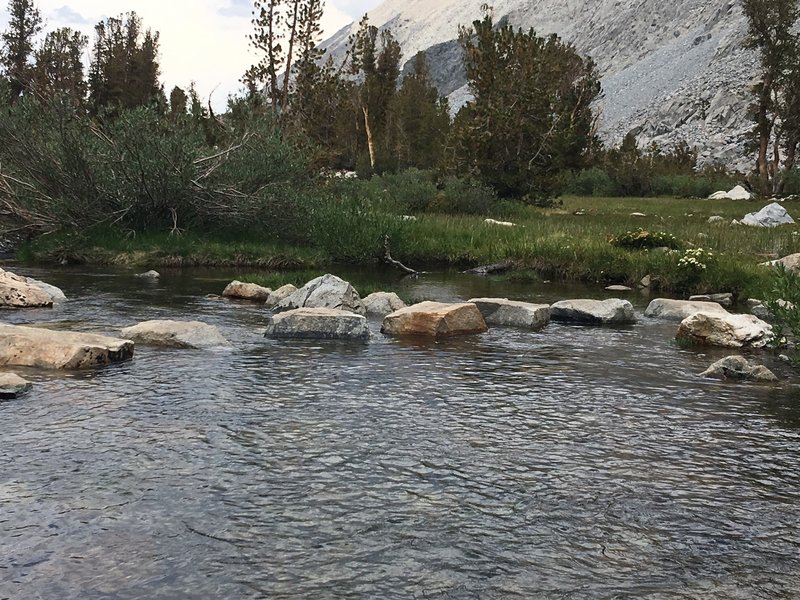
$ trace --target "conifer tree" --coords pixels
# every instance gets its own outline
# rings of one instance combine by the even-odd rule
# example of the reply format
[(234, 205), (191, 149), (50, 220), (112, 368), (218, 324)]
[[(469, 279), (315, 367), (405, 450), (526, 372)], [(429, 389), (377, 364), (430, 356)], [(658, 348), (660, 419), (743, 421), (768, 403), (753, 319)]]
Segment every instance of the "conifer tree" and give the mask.
[(253, 27), (253, 32), (247, 36), (251, 45), (262, 55), (258, 62), (250, 67), (245, 74), (242, 80), (252, 92), (264, 86), (274, 112), (278, 112), (280, 103), (282, 99), (282, 90), (278, 84), (278, 78), (279, 70), (285, 56), (281, 41), (284, 36), (282, 30), (284, 16), (282, 10), (285, 0), (254, 0), (251, 23)]
[(37, 96), (44, 101), (49, 101), (57, 97), (67, 98), (76, 105), (81, 105), (86, 101), (87, 83), (84, 75), (83, 54), (88, 44), (88, 37), (80, 32), (64, 27), (47, 33), (43, 42), (34, 54), (35, 60), (32, 71), (32, 86)]
[(175, 86), (171, 91), (169, 99), (170, 115), (174, 117), (178, 117), (186, 114), (187, 108), (188, 97), (185, 91), (180, 86)]
[(8, 28), (2, 35), (3, 44), (2, 63), (10, 88), (10, 100), (13, 105), (30, 84), (32, 72), (32, 62), (35, 38), (42, 28), (42, 19), (39, 11), (32, 0), (9, 0), (8, 9), (10, 18)]

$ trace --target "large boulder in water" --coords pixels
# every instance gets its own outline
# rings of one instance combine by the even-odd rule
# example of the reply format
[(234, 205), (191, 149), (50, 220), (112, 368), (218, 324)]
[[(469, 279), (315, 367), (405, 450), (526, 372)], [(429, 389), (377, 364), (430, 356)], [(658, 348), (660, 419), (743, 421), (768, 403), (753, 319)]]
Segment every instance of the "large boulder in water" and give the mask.
[(387, 315), (406, 307), (405, 303), (396, 293), (390, 292), (374, 292), (363, 299), (367, 315), (384, 318)]
[(714, 378), (748, 380), (764, 382), (774, 382), (778, 381), (777, 376), (771, 371), (763, 365), (754, 365), (748, 362), (744, 357), (735, 355), (726, 357), (712, 364), (701, 376)]
[(270, 289), (253, 283), (247, 283), (236, 280), (234, 280), (225, 287), (222, 294), (225, 297), (256, 302), (266, 302), (272, 292)]
[(794, 224), (795, 222), (783, 206), (775, 202), (754, 213), (749, 213), (742, 219), (741, 223), (746, 225), (770, 228), (786, 224)]
[(550, 306), (510, 300), (503, 298), (476, 298), (468, 301), (477, 305), (488, 326), (512, 327), (536, 330), (540, 329), (550, 322)]
[(30, 308), (51, 307), (54, 303), (66, 300), (65, 295), (59, 288), (34, 279), (17, 275), (11, 272), (0, 269), (0, 306), (19, 308)]
[(58, 369), (83, 369), (103, 366), (131, 359), (134, 351), (134, 341), (86, 333), (68, 332), (2, 324), (0, 328), (0, 366), (23, 366)]
[(682, 321), (677, 334), (677, 339), (685, 342), (702, 345), (733, 348), (752, 347), (758, 348), (766, 346), (773, 338), (772, 326), (752, 315), (742, 314), (719, 314), (697, 313)]
[(628, 300), (614, 299), (601, 300), (585, 299), (577, 299), (575, 300), (566, 300), (554, 303), (550, 308), (551, 319), (561, 321), (589, 324), (631, 324), (636, 322), (636, 315), (632, 305)]
[(326, 274), (307, 283), (301, 288), (286, 298), (273, 308), (277, 312), (291, 310), (299, 308), (327, 308), (346, 311), (361, 315), (366, 315), (366, 309), (358, 293), (351, 284), (334, 275)]
[(138, 343), (177, 348), (193, 348), (197, 349), (223, 347), (230, 346), (229, 342), (224, 338), (216, 327), (202, 322), (196, 321), (152, 320), (122, 329), (121, 334), (126, 338)]
[(271, 317), (267, 325), (266, 337), (298, 339), (366, 340), (370, 335), (366, 317), (347, 311), (324, 308), (300, 308), (279, 313)]
[(2, 373), (0, 376), (0, 399), (13, 399), (30, 390), (32, 386), (30, 382), (13, 373)]
[(449, 337), (473, 334), (485, 332), (488, 328), (486, 323), (477, 306), (472, 303), (463, 303), (451, 304), (435, 302), (422, 302), (387, 315), (383, 321), (381, 330), (384, 334), (398, 336), (412, 336)]
[(265, 304), (266, 308), (273, 308), (297, 291), (297, 287), (292, 284), (286, 284), (273, 291), (269, 296)]
[(651, 301), (644, 313), (646, 317), (657, 318), (674, 321), (681, 321), (697, 313), (716, 314), (726, 315), (729, 314), (727, 310), (717, 302), (703, 301), (677, 300), (662, 298), (658, 298)]

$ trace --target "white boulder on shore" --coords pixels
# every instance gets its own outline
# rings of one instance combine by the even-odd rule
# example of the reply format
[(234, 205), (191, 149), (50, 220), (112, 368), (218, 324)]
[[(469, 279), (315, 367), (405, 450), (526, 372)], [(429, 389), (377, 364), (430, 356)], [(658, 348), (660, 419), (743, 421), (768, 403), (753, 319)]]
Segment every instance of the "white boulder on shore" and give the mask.
[(475, 298), (468, 301), (477, 306), (488, 326), (512, 327), (535, 330), (541, 329), (550, 322), (550, 306), (510, 300), (503, 298)]
[(222, 294), (224, 297), (255, 302), (266, 302), (273, 291), (271, 289), (252, 283), (247, 283), (236, 280), (234, 280), (225, 287)]
[(716, 314), (725, 315), (729, 314), (727, 310), (717, 302), (705, 301), (679, 300), (662, 298), (658, 298), (651, 301), (644, 313), (646, 317), (653, 318), (658, 318), (673, 321), (681, 321), (697, 313)]
[(126, 338), (138, 343), (167, 347), (191, 349), (200, 349), (230, 347), (230, 343), (222, 335), (216, 327), (202, 322), (196, 321), (150, 320), (133, 326), (122, 329), (121, 334)]
[(694, 344), (719, 347), (738, 348), (748, 347), (759, 348), (766, 346), (773, 338), (772, 326), (750, 314), (719, 314), (697, 313), (683, 320), (680, 325), (676, 338), (682, 341)]
[(0, 306), (16, 308), (33, 308), (50, 307), (55, 303), (67, 300), (63, 291), (56, 287), (32, 278), (17, 275), (11, 272), (0, 269)]
[(554, 303), (551, 307), (550, 314), (552, 320), (586, 324), (632, 324), (637, 321), (634, 308), (628, 300), (612, 299), (605, 300), (583, 299), (566, 300)]
[(368, 340), (370, 333), (365, 316), (342, 310), (325, 308), (311, 308), (305, 307), (282, 312), (270, 317), (267, 326), (265, 336), (275, 338), (306, 339), (351, 340)]
[(86, 333), (59, 331), (37, 328), (0, 324), (0, 366), (23, 366), (44, 368), (77, 370), (105, 366), (133, 358), (134, 341)]
[(366, 309), (358, 293), (351, 284), (334, 275), (327, 274), (309, 281), (301, 288), (283, 300), (274, 307), (275, 312), (279, 312), (301, 308), (327, 308), (347, 311), (361, 315), (366, 315)]
[(383, 321), (381, 330), (385, 335), (400, 336), (422, 336), (442, 338), (481, 333), (487, 331), (488, 327), (478, 307), (473, 303), (457, 303), (453, 304), (436, 302), (423, 302), (399, 310), (386, 316)]

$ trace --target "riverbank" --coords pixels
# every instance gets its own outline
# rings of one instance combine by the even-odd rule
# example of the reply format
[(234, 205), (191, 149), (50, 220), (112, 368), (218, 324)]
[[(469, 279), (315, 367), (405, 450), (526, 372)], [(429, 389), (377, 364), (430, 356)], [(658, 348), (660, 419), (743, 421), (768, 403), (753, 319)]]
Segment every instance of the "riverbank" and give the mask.
[[(165, 232), (135, 235), (110, 229), (56, 234), (37, 239), (18, 250), (18, 257), (25, 262), (44, 263), (54, 262), (105, 265), (128, 265), (137, 267), (230, 266), (252, 269), (254, 278), (272, 271), (323, 270), (337, 264), (364, 265), (381, 263), (384, 234), (389, 235), (393, 257), (418, 270), (436, 267), (465, 268), (507, 260), (513, 262), (514, 270), (552, 281), (636, 285), (648, 275), (654, 290), (676, 293), (732, 292), (740, 297), (758, 296), (771, 286), (769, 272), (760, 263), (800, 251), (800, 236), (795, 226), (765, 229), (730, 224), (763, 207), (768, 202), (655, 198), (623, 199), (568, 197), (556, 208), (519, 207), (507, 218), (514, 226), (485, 222), (483, 217), (422, 214), (410, 218), (383, 212), (378, 208), (348, 206), (303, 241), (290, 245), (261, 239), (257, 230), (235, 236), (190, 232), (175, 236)], [(652, 238), (656, 245), (672, 239), (666, 248), (635, 248), (643, 238)], [(787, 201), (785, 205), (790, 214), (800, 212), (800, 202)], [(687, 252), (699, 253), (701, 261), (687, 261)], [(717, 223), (709, 223), (709, 217), (721, 217)]]

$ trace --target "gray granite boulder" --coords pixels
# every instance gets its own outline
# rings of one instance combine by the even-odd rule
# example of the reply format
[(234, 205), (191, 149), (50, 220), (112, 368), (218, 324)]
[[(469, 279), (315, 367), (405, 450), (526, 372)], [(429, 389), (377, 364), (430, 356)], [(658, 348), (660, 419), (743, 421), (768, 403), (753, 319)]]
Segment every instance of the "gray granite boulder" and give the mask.
[(287, 284), (271, 292), (267, 299), (265, 304), (266, 308), (272, 309), (274, 307), (297, 291), (297, 287), (292, 284)]
[(265, 336), (274, 338), (307, 339), (355, 340), (368, 340), (370, 335), (366, 317), (344, 310), (324, 308), (311, 308), (305, 307), (282, 312), (270, 317), (267, 326)]
[(680, 325), (677, 335), (677, 339), (688, 343), (711, 346), (734, 348), (752, 347), (759, 348), (766, 346), (773, 338), (772, 326), (752, 315), (742, 314), (720, 314), (698, 313), (683, 320)]
[(66, 300), (64, 293), (59, 288), (32, 278), (17, 275), (11, 272), (0, 269), (0, 306), (16, 308), (31, 308), (50, 307), (55, 303)]
[(734, 355), (726, 357), (712, 364), (701, 376), (713, 378), (749, 380), (763, 382), (774, 382), (778, 381), (777, 376), (771, 371), (763, 365), (753, 365), (741, 356)]
[(787, 224), (794, 224), (795, 222), (782, 205), (775, 202), (754, 213), (748, 213), (740, 223), (751, 226), (771, 228)]
[(618, 299), (597, 300), (589, 299), (577, 299), (557, 302), (551, 305), (551, 320), (590, 324), (631, 324), (637, 321), (633, 306), (629, 301)]
[(266, 302), (272, 292), (270, 289), (253, 283), (247, 283), (236, 280), (234, 280), (225, 287), (222, 294), (224, 297), (250, 301), (255, 302)]
[(406, 307), (405, 303), (396, 293), (390, 292), (375, 292), (362, 299), (368, 315), (382, 318), (389, 314)]
[(361, 315), (366, 315), (366, 309), (358, 293), (351, 284), (334, 275), (326, 274), (311, 281), (276, 305), (273, 310), (279, 312), (301, 308), (327, 308), (346, 311)]
[(0, 376), (0, 399), (11, 399), (16, 398), (32, 388), (32, 383), (13, 373), (2, 373)]
[(193, 348), (198, 349), (224, 347), (230, 346), (229, 342), (224, 338), (216, 327), (202, 322), (196, 321), (152, 320), (122, 329), (121, 333), (125, 338), (141, 344), (180, 348)]
[(503, 298), (476, 298), (468, 301), (477, 306), (488, 326), (512, 327), (537, 330), (542, 328), (550, 322), (550, 306), (510, 300)]
[(658, 298), (651, 301), (644, 313), (646, 317), (657, 318), (674, 321), (681, 321), (692, 315), (699, 313), (717, 314), (726, 315), (730, 313), (717, 302), (684, 300), (678, 300)]

